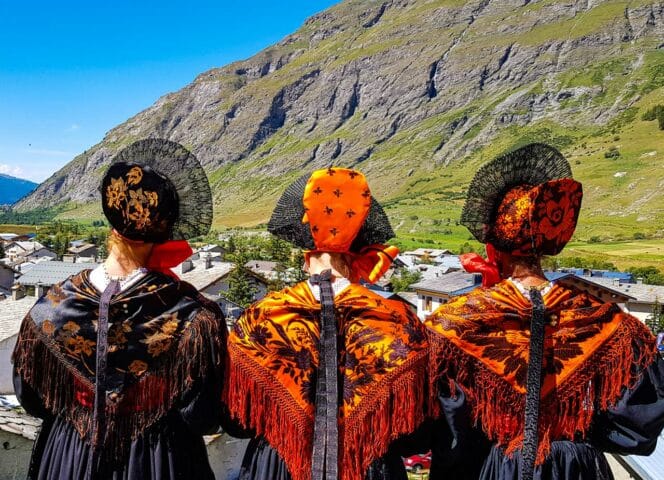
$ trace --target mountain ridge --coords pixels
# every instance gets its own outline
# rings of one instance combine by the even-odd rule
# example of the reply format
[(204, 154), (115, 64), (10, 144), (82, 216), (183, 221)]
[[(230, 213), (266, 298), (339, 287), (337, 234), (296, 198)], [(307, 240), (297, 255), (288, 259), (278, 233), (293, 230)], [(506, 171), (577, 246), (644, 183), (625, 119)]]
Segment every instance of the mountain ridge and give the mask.
[(33, 191), (38, 185), (37, 183), (27, 180), (1, 173), (0, 174), (0, 205), (11, 205)]
[[(664, 199), (657, 173), (664, 163), (664, 145), (658, 141), (656, 124), (640, 120), (641, 113), (654, 104), (664, 102), (664, 3), (655, 1), (554, 1), (348, 0), (309, 18), (299, 30), (250, 58), (204, 72), (181, 90), (165, 95), (153, 105), (108, 132), (104, 139), (68, 164), (17, 205), (19, 211), (59, 206), (62, 216), (99, 215), (96, 187), (106, 164), (120, 148), (142, 137), (162, 137), (181, 142), (196, 154), (208, 172), (214, 192), (217, 225), (257, 224), (265, 220), (284, 186), (303, 172), (332, 165), (353, 166), (363, 170), (401, 233), (441, 232), (433, 219), (457, 218), (465, 187), (475, 169), (490, 157), (528, 141), (546, 141), (562, 149), (586, 187), (586, 206), (580, 224), (582, 234), (640, 228), (654, 234), (661, 233)], [(602, 155), (613, 146), (621, 155), (608, 161)], [(419, 219), (425, 213), (436, 218)]]

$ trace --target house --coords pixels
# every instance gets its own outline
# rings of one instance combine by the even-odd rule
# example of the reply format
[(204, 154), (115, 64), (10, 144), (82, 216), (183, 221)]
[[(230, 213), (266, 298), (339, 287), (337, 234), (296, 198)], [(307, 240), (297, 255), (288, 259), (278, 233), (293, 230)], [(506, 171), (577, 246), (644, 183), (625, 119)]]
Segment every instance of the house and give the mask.
[(72, 247), (79, 247), (88, 243), (90, 243), (85, 240), (73, 240), (69, 242), (69, 246)]
[[(223, 296), (223, 292), (227, 291), (229, 287), (229, 275), (236, 265), (232, 263), (219, 261), (212, 257), (206, 257), (195, 259), (190, 258), (178, 266), (172, 269), (182, 280), (190, 283), (202, 293), (208, 296), (214, 297)], [(265, 296), (268, 290), (268, 281), (262, 276), (248, 269), (246, 269), (255, 292), (254, 297), (254, 301)]]
[(0, 241), (4, 244), (9, 243), (16, 240), (18, 237), (18, 235), (13, 233), (0, 233)]
[(373, 285), (366, 287), (374, 293), (386, 299), (398, 301), (404, 303), (415, 313), (417, 312), (417, 295), (413, 292), (399, 292), (397, 293), (374, 288), (373, 289)]
[(218, 257), (223, 260), (225, 253), (225, 249), (219, 245), (213, 244), (208, 244), (198, 249), (197, 252), (200, 257), (210, 256), (211, 257)]
[(393, 264), (395, 268), (405, 268), (409, 270), (414, 269), (417, 265), (417, 259), (415, 256), (400, 254), (394, 260)]
[(432, 280), (443, 276), (450, 272), (450, 269), (446, 266), (430, 264), (418, 264), (412, 271), (416, 271), (420, 273), (422, 280)]
[(98, 255), (98, 248), (96, 245), (89, 243), (84, 243), (78, 246), (73, 246), (68, 249), (69, 254), (74, 256), (75, 260), (82, 258), (89, 258), (96, 259)]
[(4, 264), (0, 264), (0, 287), (6, 290), (10, 289), (14, 283), (16, 277), (20, 275), (20, 274), (16, 269)]
[(42, 247), (35, 250), (26, 257), (25, 258), (29, 261), (38, 261), (43, 259), (48, 260), (52, 260), (57, 259), (57, 253), (46, 247)]
[(598, 287), (609, 289), (618, 293), (623, 296), (623, 300), (615, 302), (621, 304), (625, 309), (629, 313), (644, 321), (651, 316), (656, 305), (660, 305), (664, 304), (664, 286), (654, 285), (650, 285), (642, 283), (625, 283), (616, 278), (592, 277), (583, 276), (578, 278), (582, 278)]
[(36, 264), (26, 273), (18, 278), (16, 283), (28, 288), (30, 291), (34, 290), (37, 296), (43, 295), (53, 285), (61, 282), (85, 269), (94, 268), (94, 265), (79, 263), (71, 263), (59, 261), (44, 261)]
[(215, 261), (211, 258), (200, 259), (193, 256), (183, 262), (183, 263), (172, 269), (180, 279), (191, 284), (202, 293), (216, 295), (218, 291), (217, 285), (225, 279), (234, 267), (234, 263), (228, 262)]
[(36, 301), (37, 297), (24, 297), (20, 287), (15, 287), (12, 291), (12, 297), (0, 302), (0, 394), (13, 394), (11, 354), (12, 355), (14, 349), (22, 320)]
[(38, 250), (44, 248), (44, 245), (36, 241), (13, 241), (5, 246), (5, 255), (11, 263), (16, 262), (20, 258), (27, 258), (29, 255)]
[(576, 288), (592, 295), (607, 303), (616, 303), (625, 306), (628, 301), (634, 300), (634, 298), (617, 289), (610, 283), (604, 284), (596, 282), (597, 278), (584, 276), (579, 276), (571, 273), (559, 272), (545, 272), (545, 275), (548, 280), (558, 282), (566, 286)]
[(244, 267), (254, 273), (261, 276), (268, 281), (277, 279), (279, 274), (277, 270), (279, 263), (271, 261), (255, 260), (250, 260), (245, 263)]
[(393, 295), (388, 298), (398, 299), (408, 304), (414, 312), (417, 312), (418, 296), (416, 292), (411, 292), (405, 291), (407, 292), (393, 292)]
[(460, 259), (458, 255), (447, 255), (447, 254), (435, 258), (433, 263), (449, 271), (456, 271), (463, 270)]
[(446, 303), (453, 297), (470, 292), (481, 284), (481, 275), (457, 271), (445, 274), (438, 277), (427, 279), (414, 284), (410, 288), (416, 292), (418, 298), (417, 303), (417, 313), (420, 318), (423, 319), (434, 311), (441, 305)]
[(220, 306), (228, 323), (232, 324), (239, 319), (243, 312), (244, 312), (244, 308), (240, 305), (220, 295), (217, 302)]

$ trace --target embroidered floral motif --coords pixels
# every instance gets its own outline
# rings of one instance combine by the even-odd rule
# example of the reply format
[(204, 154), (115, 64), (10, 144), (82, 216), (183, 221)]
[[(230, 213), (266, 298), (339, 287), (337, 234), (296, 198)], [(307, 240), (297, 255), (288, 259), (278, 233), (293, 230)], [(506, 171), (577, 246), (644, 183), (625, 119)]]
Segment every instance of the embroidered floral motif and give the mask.
[(107, 206), (114, 209), (121, 210), (125, 218), (131, 220), (137, 230), (144, 230), (152, 224), (152, 212), (151, 208), (159, 206), (159, 198), (157, 192), (144, 190), (140, 187), (135, 189), (128, 189), (129, 186), (139, 186), (143, 178), (143, 171), (140, 167), (136, 166), (130, 169), (126, 175), (126, 181), (123, 177), (117, 178), (111, 178), (111, 183), (107, 188)]
[(138, 377), (142, 375), (146, 372), (148, 368), (148, 364), (146, 362), (139, 360), (135, 360), (131, 362), (129, 366), (129, 370), (133, 375)]
[[(187, 319), (192, 307), (185, 307), (182, 311), (176, 310), (163, 313), (164, 299), (179, 298), (177, 283), (158, 281), (149, 274), (125, 293), (118, 303), (112, 303), (110, 311), (111, 321), (108, 332), (108, 364), (110, 370), (118, 374), (120, 379), (127, 371), (137, 377), (150, 368), (151, 362), (159, 359), (170, 350), (190, 323)], [(96, 349), (98, 316), (98, 307), (93, 308), (84, 321), (73, 321), (68, 318), (82, 318), (79, 316), (54, 317), (45, 319), (38, 324), (40, 331), (54, 341), (65, 356), (81, 371), (93, 378), (96, 367)], [(67, 282), (65, 286), (56, 285), (49, 290), (49, 294), (39, 301), (49, 304), (49, 310), (56, 311), (59, 304), (68, 299), (74, 298), (78, 309), (94, 306), (99, 294), (89, 282), (89, 272), (84, 272)], [(147, 304), (143, 297), (152, 299)], [(132, 293), (132, 297), (126, 297), (127, 293)], [(189, 299), (186, 305), (193, 305)], [(137, 311), (142, 313), (136, 318)], [(154, 294), (148, 296), (148, 291)], [(131, 350), (126, 347), (132, 345)]]
[(126, 197), (127, 187), (123, 178), (111, 178), (111, 184), (107, 188), (107, 206), (111, 208), (120, 209), (121, 207), (121, 203), (125, 201)]
[[(347, 414), (367, 395), (371, 393), (371, 386), (420, 350), (426, 342), (424, 331), (418, 319), (399, 303), (390, 302), (389, 306), (384, 305), (382, 299), (365, 294), (366, 290), (361, 287), (350, 286), (336, 298), (336, 318), (343, 333), (339, 373), (343, 376), (344, 401), (342, 410)], [(306, 308), (299, 307), (303, 293), (311, 294), (303, 283), (292, 289), (273, 293), (256, 306), (250, 307), (236, 324), (231, 339), (267, 368), (289, 388), (307, 410), (313, 411), (315, 377), (318, 366), (318, 346), (320, 331), (317, 309), (319, 305), (315, 300)]]
[(130, 185), (138, 185), (141, 181), (143, 177), (143, 172), (141, 168), (137, 166), (134, 166), (127, 174), (127, 183)]

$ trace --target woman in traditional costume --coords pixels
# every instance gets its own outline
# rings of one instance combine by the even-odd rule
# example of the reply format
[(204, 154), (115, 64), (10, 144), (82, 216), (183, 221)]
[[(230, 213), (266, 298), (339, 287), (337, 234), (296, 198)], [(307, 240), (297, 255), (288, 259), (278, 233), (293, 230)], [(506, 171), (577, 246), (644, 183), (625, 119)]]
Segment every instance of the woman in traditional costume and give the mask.
[(465, 428), (459, 428), (459, 450), (473, 450), (474, 457), (459, 455), (466, 463), (457, 467), (457, 478), (479, 478), (485, 480), (528, 479), (613, 479), (603, 452), (649, 455), (664, 424), (664, 362), (656, 357), (654, 337), (638, 319), (623, 312), (616, 304), (606, 303), (582, 290), (547, 280), (541, 266), (542, 255), (557, 255), (574, 233), (582, 198), (582, 185), (573, 180), (568, 162), (552, 147), (534, 143), (498, 158), (480, 169), (470, 185), (461, 221), (479, 241), (486, 244), (488, 261), (474, 254), (461, 260), (468, 271), (483, 273), (483, 286), (440, 307), (425, 322), (430, 331), (433, 385), (444, 393), (458, 386), (471, 413)]
[(305, 257), (310, 279), (290, 288), (270, 294), (246, 310), (229, 336), (230, 374), (223, 398), (233, 418), (255, 435), (245, 455), (240, 478), (273, 480), (338, 479), (348, 480), (406, 478), (401, 456), (416, 448), (413, 438), (404, 437), (415, 432), (425, 419), (427, 344), (423, 325), (404, 303), (385, 299), (359, 284), (360, 279), (370, 283), (382, 277), (398, 250), (381, 244), (394, 235), (384, 211), (372, 196), (364, 176), (355, 170), (331, 167), (301, 178), (289, 187), (278, 202), (268, 226), (270, 232), (306, 250)]
[(185, 239), (208, 233), (212, 218), (211, 194), (205, 173), (194, 156), (178, 143), (153, 139), (136, 142), (117, 154), (101, 183), (102, 208), (112, 227), (109, 258), (95, 270), (86, 270), (51, 288), (30, 311), (23, 322), (14, 354), (14, 382), (17, 395), (26, 412), (44, 419), (34, 450), (29, 472), (29, 479), (94, 479), (159, 480), (180, 478), (213, 479), (202, 435), (216, 430), (226, 330), (220, 308), (200, 295), (194, 287), (178, 280), (170, 269), (193, 253)]

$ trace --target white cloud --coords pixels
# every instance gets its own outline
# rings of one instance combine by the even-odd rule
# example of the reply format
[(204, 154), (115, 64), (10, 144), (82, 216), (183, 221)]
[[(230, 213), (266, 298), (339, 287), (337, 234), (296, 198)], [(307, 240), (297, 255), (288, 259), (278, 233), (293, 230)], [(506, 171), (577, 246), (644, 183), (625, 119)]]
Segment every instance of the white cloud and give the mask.
[(26, 149), (22, 151), (28, 154), (44, 156), (59, 157), (66, 157), (75, 155), (71, 152), (63, 151), (59, 150), (43, 149), (30, 149)]
[(4, 164), (0, 164), (0, 173), (17, 177), (22, 175), (23, 174), (23, 170), (19, 167), (14, 167), (10, 165)]
[(74, 132), (80, 129), (80, 125), (79, 125), (75, 123), (70, 126), (70, 127), (66, 129), (66, 132)]

